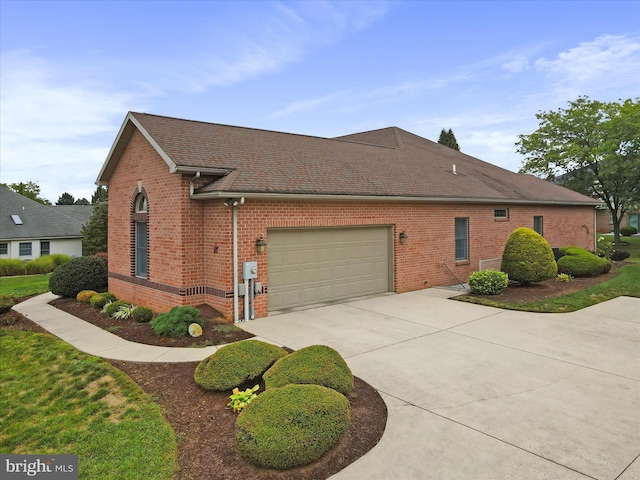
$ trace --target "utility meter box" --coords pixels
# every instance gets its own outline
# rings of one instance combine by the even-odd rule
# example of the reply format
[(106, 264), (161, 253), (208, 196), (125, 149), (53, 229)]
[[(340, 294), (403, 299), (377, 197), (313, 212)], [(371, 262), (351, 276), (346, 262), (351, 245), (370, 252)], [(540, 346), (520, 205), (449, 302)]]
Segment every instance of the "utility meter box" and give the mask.
[(243, 274), (243, 279), (246, 280), (253, 279), (257, 278), (258, 268), (257, 261), (250, 261), (248, 262), (243, 262), (243, 266), (242, 270)]

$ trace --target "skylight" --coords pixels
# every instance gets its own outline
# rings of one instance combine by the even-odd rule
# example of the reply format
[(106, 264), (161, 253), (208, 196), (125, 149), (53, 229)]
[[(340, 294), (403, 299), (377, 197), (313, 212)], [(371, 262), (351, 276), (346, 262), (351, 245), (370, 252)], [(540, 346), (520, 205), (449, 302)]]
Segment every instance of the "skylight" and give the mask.
[(23, 223), (23, 222), (20, 216), (16, 214), (12, 214), (11, 217), (13, 221), (16, 225), (22, 225)]

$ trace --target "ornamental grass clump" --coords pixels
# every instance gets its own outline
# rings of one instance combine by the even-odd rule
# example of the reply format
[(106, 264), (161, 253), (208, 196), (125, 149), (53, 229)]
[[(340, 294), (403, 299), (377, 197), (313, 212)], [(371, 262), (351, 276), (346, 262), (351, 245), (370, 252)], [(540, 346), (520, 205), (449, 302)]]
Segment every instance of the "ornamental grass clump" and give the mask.
[(488, 270), (473, 272), (468, 279), (468, 284), (472, 293), (480, 295), (496, 295), (501, 293), (508, 285), (509, 278), (507, 274), (496, 270), (488, 269)]
[(318, 459), (336, 445), (349, 426), (350, 418), (350, 405), (345, 396), (331, 389), (317, 385), (288, 385), (281, 388), (275, 388), (258, 395), (238, 416), (235, 427), (236, 441), (241, 455), (255, 465), (282, 470), (308, 464)]
[(513, 231), (506, 244), (503, 252), (501, 270), (507, 274), (509, 279), (524, 284), (536, 283), (556, 277), (558, 270), (553, 251), (551, 247), (543, 237), (533, 230), (525, 227), (520, 227)]
[(180, 337), (188, 335), (189, 324), (196, 323), (203, 328), (204, 324), (199, 312), (196, 308), (189, 306), (177, 306), (172, 308), (169, 312), (161, 313), (149, 323), (156, 334), (161, 336)]
[(337, 351), (325, 345), (313, 345), (296, 351), (277, 361), (263, 376), (266, 389), (282, 387), (289, 384), (312, 384), (321, 385), (335, 390), (347, 396), (353, 390), (354, 384), (353, 375), (345, 361)]
[(197, 384), (206, 390), (223, 391), (230, 390), (249, 381), (259, 378), (279, 359), (287, 355), (287, 351), (275, 345), (256, 340), (247, 340), (232, 343), (221, 348), (213, 354), (199, 363), (194, 374), (194, 379)]
[(121, 307), (131, 307), (127, 302), (120, 300), (108, 302), (103, 306), (102, 312), (106, 314), (110, 317), (114, 317)]

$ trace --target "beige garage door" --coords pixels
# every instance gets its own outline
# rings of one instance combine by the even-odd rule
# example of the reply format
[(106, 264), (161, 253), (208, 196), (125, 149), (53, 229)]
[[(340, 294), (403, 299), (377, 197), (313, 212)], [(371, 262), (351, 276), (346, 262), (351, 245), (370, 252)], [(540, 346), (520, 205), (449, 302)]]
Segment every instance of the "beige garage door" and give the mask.
[(268, 290), (270, 311), (389, 291), (391, 287), (390, 246), (390, 227), (364, 227), (360, 228), (268, 230)]

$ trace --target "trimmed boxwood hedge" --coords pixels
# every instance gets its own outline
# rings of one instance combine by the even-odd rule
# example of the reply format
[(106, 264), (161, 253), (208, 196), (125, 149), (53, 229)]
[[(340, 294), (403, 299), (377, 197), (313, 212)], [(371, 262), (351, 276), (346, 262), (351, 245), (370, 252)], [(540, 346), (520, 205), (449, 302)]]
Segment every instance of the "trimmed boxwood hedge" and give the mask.
[(284, 387), (271, 389), (257, 396), (238, 416), (235, 428), (237, 445), (242, 456), (252, 463), (264, 467), (282, 470), (308, 464), (318, 459), (336, 445), (349, 426), (351, 412), (349, 402), (346, 397), (332, 389), (316, 385), (288, 385)]
[(482, 295), (496, 295), (501, 293), (508, 285), (509, 279), (506, 273), (490, 269), (483, 271), (477, 271), (472, 273), (469, 277), (468, 284), (472, 293)]
[(353, 390), (354, 384), (353, 374), (340, 354), (332, 348), (324, 345), (313, 345), (296, 351), (277, 361), (264, 375), (265, 389), (277, 388), (290, 384), (315, 384), (331, 388), (345, 395), (349, 394)]
[(503, 252), (501, 270), (507, 274), (509, 279), (524, 284), (535, 283), (554, 278), (558, 272), (553, 251), (551, 247), (543, 237), (533, 230), (525, 227), (520, 227), (513, 231), (506, 244)]
[(49, 279), (49, 288), (53, 294), (65, 297), (75, 298), (80, 291), (85, 290), (99, 290), (106, 287), (108, 279), (107, 273), (107, 269), (103, 261), (94, 257), (77, 257), (55, 268), (52, 273)]
[(258, 378), (279, 359), (287, 355), (287, 351), (280, 347), (264, 342), (256, 340), (247, 340), (232, 343), (221, 348), (213, 354), (199, 363), (195, 370), (194, 377), (195, 382), (203, 388), (208, 390), (221, 391), (230, 390), (248, 381)]
[(565, 254), (557, 262), (559, 273), (564, 273), (575, 277), (596, 276), (608, 272), (611, 268), (611, 262), (605, 258), (600, 257), (584, 249), (576, 247), (567, 247), (562, 249)]

